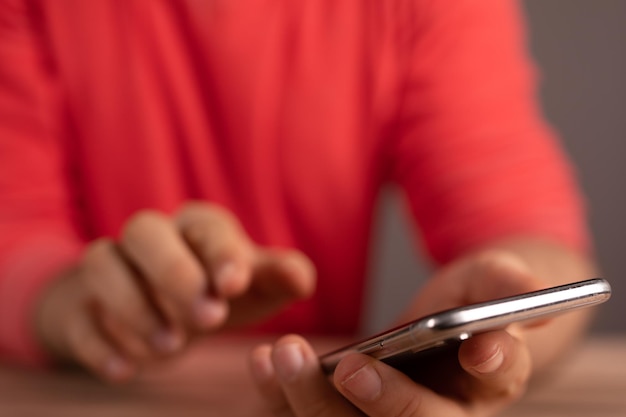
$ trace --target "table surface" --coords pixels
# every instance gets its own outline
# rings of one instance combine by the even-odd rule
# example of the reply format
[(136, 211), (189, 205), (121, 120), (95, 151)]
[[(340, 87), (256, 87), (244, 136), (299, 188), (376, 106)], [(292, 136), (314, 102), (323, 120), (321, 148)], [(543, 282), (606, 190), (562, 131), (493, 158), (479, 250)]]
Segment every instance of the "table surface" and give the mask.
[[(256, 392), (248, 375), (246, 357), (251, 348), (258, 343), (259, 339), (229, 337), (210, 340), (204, 345), (197, 346), (182, 358), (145, 374), (130, 384), (119, 386), (106, 385), (80, 372), (49, 373), (0, 366), (0, 417), (48, 416), (79, 417), (131, 416), (135, 417), (196, 416), (261, 416), (261, 398)], [(597, 337), (586, 341), (565, 359), (556, 373), (529, 391), (525, 398), (505, 415), (511, 417), (531, 416), (536, 417), (584, 416), (589, 417), (626, 417), (626, 337)], [(318, 341), (320, 352), (331, 346), (332, 341)]]

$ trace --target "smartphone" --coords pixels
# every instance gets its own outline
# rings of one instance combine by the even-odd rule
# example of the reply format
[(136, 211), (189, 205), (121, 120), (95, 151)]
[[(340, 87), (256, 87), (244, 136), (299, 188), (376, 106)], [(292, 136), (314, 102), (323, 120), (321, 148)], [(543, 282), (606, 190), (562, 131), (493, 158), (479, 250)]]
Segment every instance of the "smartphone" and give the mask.
[(474, 335), (489, 331), (501, 329), (512, 323), (521, 322), (547, 317), (575, 309), (599, 304), (609, 299), (611, 294), (611, 288), (608, 282), (601, 278), (597, 278), (513, 296), (447, 310), (424, 317), (386, 331), (369, 338), (320, 356), (321, 365), (324, 372), (331, 375), (340, 359), (351, 353), (363, 353), (388, 363), (395, 367), (397, 363), (405, 361), (414, 355), (442, 347), (455, 346)]

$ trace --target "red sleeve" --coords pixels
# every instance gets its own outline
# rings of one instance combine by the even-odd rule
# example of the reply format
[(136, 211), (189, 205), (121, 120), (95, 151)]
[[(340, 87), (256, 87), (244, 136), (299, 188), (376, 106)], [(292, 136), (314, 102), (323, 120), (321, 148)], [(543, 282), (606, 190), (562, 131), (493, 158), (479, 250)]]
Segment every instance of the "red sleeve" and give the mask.
[(399, 138), (392, 148), (393, 177), (406, 190), (412, 211), (422, 232), (425, 245), (437, 262), (446, 262), (462, 252), (501, 237), (516, 235), (538, 236), (558, 241), (579, 250), (585, 250), (588, 243), (582, 204), (570, 167), (558, 143), (539, 115), (535, 95), (535, 75), (526, 53), (521, 14), (514, 0), (430, 0), (415, 9), (413, 47), (411, 52), (405, 94), (400, 114)]
[(49, 66), (42, 59), (31, 22), (27, 17), (23, 2), (0, 0), (0, 358), (28, 363), (41, 362), (43, 356), (33, 336), (32, 315), (37, 297), (41, 290), (58, 271), (77, 257), (81, 245), (72, 219), (65, 172), (58, 135), (59, 107)]

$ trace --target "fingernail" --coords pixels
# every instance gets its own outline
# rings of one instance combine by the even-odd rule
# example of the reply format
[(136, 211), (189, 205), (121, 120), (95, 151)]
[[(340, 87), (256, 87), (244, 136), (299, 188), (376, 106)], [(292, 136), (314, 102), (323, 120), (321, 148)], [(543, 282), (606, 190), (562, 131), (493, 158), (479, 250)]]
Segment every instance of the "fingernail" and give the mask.
[(132, 366), (125, 360), (119, 357), (110, 357), (106, 362), (104, 368), (105, 373), (111, 378), (117, 380), (126, 378), (130, 376), (132, 372)]
[(473, 367), (474, 370), (482, 374), (486, 374), (494, 372), (499, 369), (502, 364), (504, 360), (502, 349), (498, 346), (495, 352), (485, 361)]
[(173, 331), (169, 330), (160, 330), (153, 336), (152, 340), (152, 344), (157, 351), (164, 353), (172, 353), (178, 351), (182, 347), (183, 343), (183, 339), (181, 335)]
[(202, 328), (209, 329), (223, 322), (227, 314), (225, 301), (209, 298), (202, 298), (197, 301), (194, 308), (195, 320)]
[(275, 349), (274, 354), (274, 365), (279, 378), (286, 382), (290, 382), (296, 379), (303, 366), (304, 362), (302, 351), (299, 345), (295, 343), (289, 343), (291, 344), (282, 345)]
[(378, 398), (382, 389), (382, 382), (380, 377), (376, 370), (369, 364), (360, 368), (355, 372), (351, 374), (341, 382), (341, 385), (356, 398), (362, 401), (372, 401)]

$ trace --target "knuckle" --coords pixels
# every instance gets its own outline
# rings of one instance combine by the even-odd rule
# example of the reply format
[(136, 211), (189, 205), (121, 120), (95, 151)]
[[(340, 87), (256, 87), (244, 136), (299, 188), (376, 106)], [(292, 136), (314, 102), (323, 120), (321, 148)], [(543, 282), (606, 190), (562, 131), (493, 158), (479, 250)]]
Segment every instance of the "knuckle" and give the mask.
[(204, 247), (210, 244), (210, 235), (206, 224), (202, 223), (194, 222), (188, 225), (184, 230), (184, 235), (187, 241), (192, 245), (196, 247)]
[(84, 280), (88, 283), (95, 283), (105, 278), (108, 280), (116, 278), (113, 276), (102, 277), (103, 273), (111, 270), (115, 261), (115, 257), (117, 256), (114, 243), (108, 239), (98, 239), (90, 244), (85, 251), (79, 265), (82, 278)]
[(224, 207), (213, 202), (191, 201), (193, 202), (188, 202), (182, 205), (178, 212), (179, 217), (195, 219), (199, 217), (204, 218), (231, 218), (234, 216)]
[(114, 250), (114, 243), (109, 239), (105, 238), (101, 238), (94, 241), (87, 247), (82, 258), (82, 266), (87, 267), (93, 265), (97, 266), (107, 262), (110, 258)]
[(154, 210), (141, 210), (133, 215), (126, 223), (123, 228), (121, 236), (121, 240), (122, 244), (132, 243), (139, 239), (157, 223), (167, 222), (168, 218), (161, 212)]
[(196, 217), (198, 212), (202, 212), (206, 210), (206, 203), (195, 201), (190, 202), (186, 202), (177, 209), (175, 216), (179, 221), (183, 221), (187, 219)]
[(114, 251), (113, 244), (109, 241), (101, 240), (93, 243), (87, 248), (78, 266), (78, 274), (76, 277), (84, 286), (92, 296), (104, 289), (101, 287), (110, 284), (111, 280), (117, 278), (113, 276), (105, 276), (106, 272), (110, 270)]
[(188, 202), (181, 207), (177, 213), (176, 218), (181, 226), (186, 229), (199, 224), (203, 228), (215, 228), (234, 227), (236, 230), (240, 228), (239, 221), (231, 211), (224, 207), (215, 203), (207, 202)]
[(252, 248), (247, 239), (235, 229), (230, 228), (227, 226), (206, 220), (189, 223), (183, 230), (183, 234), (186, 240), (192, 247), (203, 262), (208, 263), (217, 260), (249, 260), (252, 256)]

